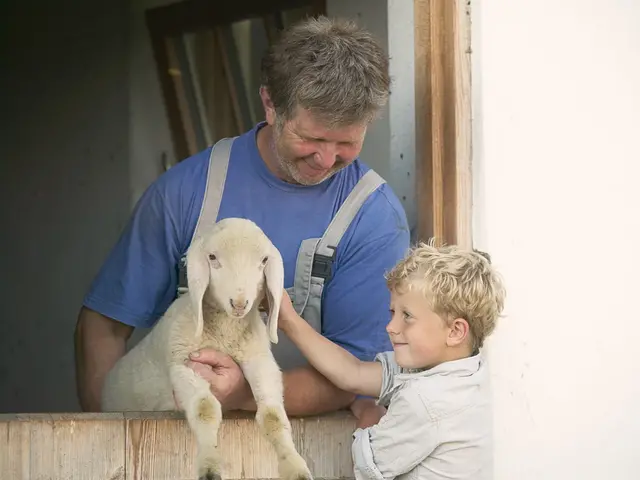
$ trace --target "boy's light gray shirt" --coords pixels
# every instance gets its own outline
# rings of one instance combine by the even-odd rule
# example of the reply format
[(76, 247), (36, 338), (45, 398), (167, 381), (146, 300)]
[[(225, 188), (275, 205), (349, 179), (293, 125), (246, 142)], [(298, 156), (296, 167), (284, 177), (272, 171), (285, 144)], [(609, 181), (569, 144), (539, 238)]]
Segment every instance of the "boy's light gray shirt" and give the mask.
[(439, 480), (449, 479), (464, 480), (489, 480), (493, 479), (492, 464), (492, 423), (486, 366), (480, 355), (445, 363), (426, 371), (411, 373), (403, 371), (395, 362), (393, 352), (386, 352), (376, 356), (383, 369), (383, 381), (378, 403), (389, 407), (388, 411), (378, 424), (366, 429), (356, 429), (352, 448), (355, 476), (357, 480), (386, 480), (398, 477), (402, 479)]

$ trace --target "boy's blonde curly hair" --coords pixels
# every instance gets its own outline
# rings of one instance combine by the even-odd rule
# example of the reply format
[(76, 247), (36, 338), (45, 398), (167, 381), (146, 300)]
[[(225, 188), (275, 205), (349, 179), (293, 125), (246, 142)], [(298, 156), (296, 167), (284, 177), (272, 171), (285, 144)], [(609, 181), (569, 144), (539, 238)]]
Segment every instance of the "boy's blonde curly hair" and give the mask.
[(463, 318), (468, 322), (471, 334), (472, 350), (476, 351), (483, 346), (485, 338), (493, 332), (498, 318), (503, 310), (506, 294), (502, 279), (492, 266), (489, 255), (475, 250), (463, 249), (457, 246), (434, 246), (433, 242), (419, 244), (411, 249), (408, 255), (386, 274), (387, 285), (390, 290), (402, 293), (408, 290), (417, 290), (421, 292), (431, 309), (446, 321), (450, 322), (457, 318)]

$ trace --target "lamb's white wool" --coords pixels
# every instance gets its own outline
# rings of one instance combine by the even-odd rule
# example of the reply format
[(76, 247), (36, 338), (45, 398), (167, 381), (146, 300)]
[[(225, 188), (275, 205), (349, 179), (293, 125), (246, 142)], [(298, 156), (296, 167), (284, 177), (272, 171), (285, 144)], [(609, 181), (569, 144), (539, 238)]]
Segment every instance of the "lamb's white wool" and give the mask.
[[(256, 418), (263, 433), (276, 450), (281, 479), (312, 479), (307, 463), (296, 450), (291, 435), (291, 426), (284, 409), (282, 374), (272, 354), (269, 341), (277, 342), (277, 319), (284, 286), (284, 269), (280, 253), (257, 225), (246, 219), (230, 218), (216, 223), (209, 232), (194, 240), (187, 254), (187, 269), (189, 293), (176, 299), (146, 337), (117, 362), (107, 376), (102, 392), (102, 411), (138, 411), (175, 410), (174, 393), (196, 438), (198, 446), (197, 470), (200, 479), (222, 479), (222, 463), (217, 450), (219, 428), (222, 417), (221, 405), (211, 392), (208, 383), (185, 365), (190, 353), (201, 348), (209, 347), (228, 354), (240, 365), (253, 392), (257, 406)], [(268, 330), (259, 313), (258, 307), (266, 293), (269, 303)]]

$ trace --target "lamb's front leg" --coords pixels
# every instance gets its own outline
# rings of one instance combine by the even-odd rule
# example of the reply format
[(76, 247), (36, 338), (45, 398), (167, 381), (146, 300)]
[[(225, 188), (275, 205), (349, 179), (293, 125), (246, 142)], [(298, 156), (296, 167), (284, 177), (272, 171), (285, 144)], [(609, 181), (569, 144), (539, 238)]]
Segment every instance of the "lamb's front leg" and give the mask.
[(196, 374), (192, 369), (182, 365), (174, 365), (171, 369), (170, 374), (176, 398), (184, 410), (187, 421), (196, 438), (198, 452), (197, 461), (198, 480), (221, 480), (221, 463), (217, 446), (219, 429), (222, 419), (222, 411), (220, 402), (212, 395), (208, 382)]
[(269, 349), (261, 349), (260, 353), (253, 355), (241, 363), (242, 370), (252, 390), (257, 406), (256, 419), (264, 436), (272, 445), (276, 451), (280, 478), (284, 480), (312, 480), (312, 475), (305, 461), (296, 449), (292, 437), (291, 426), (284, 408), (282, 373)]

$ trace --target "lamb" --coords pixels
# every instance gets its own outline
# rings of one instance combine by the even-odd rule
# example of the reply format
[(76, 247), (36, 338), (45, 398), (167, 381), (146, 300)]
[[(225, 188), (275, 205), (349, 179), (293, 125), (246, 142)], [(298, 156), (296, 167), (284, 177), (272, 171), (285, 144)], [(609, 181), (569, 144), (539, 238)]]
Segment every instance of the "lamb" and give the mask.
[[(186, 255), (189, 293), (176, 299), (148, 335), (118, 361), (107, 375), (103, 388), (102, 411), (151, 411), (176, 409), (174, 396), (185, 411), (185, 417), (196, 438), (198, 453), (196, 461), (199, 480), (222, 480), (222, 464), (218, 448), (218, 433), (222, 418), (221, 404), (210, 391), (209, 384), (185, 364), (190, 353), (200, 348), (209, 347), (228, 354), (240, 365), (251, 388), (257, 405), (256, 419), (263, 435), (273, 446), (277, 455), (280, 479), (289, 480), (312, 480), (307, 463), (297, 451), (293, 442), (290, 423), (284, 408), (282, 373), (272, 354), (269, 341), (278, 343), (277, 322), (284, 281), (283, 261), (279, 252), (260, 228), (252, 221), (238, 218), (228, 218), (217, 222), (208, 233), (194, 239)], [(268, 325), (262, 320), (258, 308), (266, 293), (269, 306)]]

